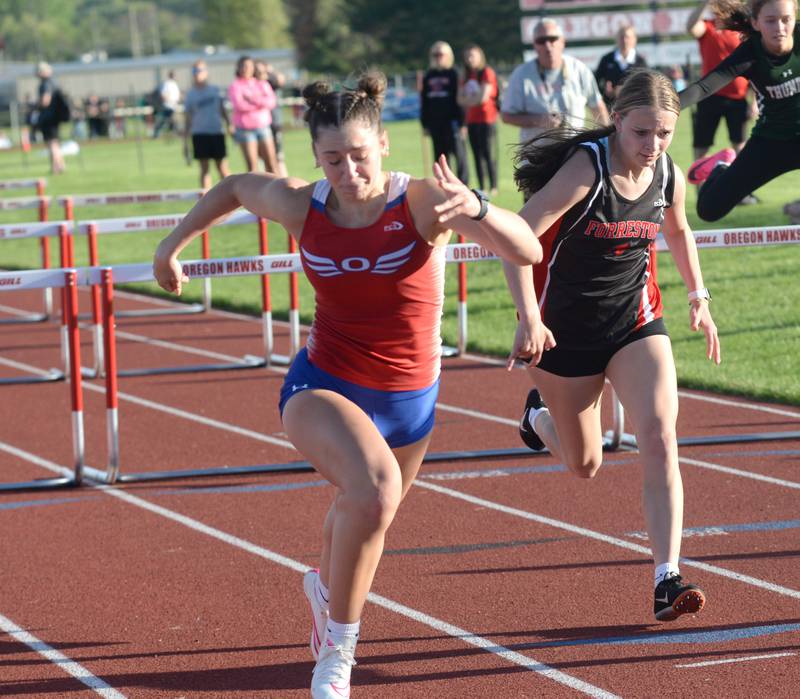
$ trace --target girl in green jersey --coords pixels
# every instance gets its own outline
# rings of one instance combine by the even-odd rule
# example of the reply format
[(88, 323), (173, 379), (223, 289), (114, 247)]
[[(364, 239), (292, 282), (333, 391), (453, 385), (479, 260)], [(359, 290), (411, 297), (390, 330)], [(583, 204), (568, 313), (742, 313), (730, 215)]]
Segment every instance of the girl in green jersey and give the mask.
[(800, 38), (796, 24), (797, 0), (750, 0), (746, 2), (731, 0), (716, 0), (712, 7), (725, 28), (740, 32), (748, 38), (712, 71), (680, 93), (681, 108), (688, 107), (713, 94), (738, 76), (747, 77), (756, 94), (760, 115), (743, 150), (733, 159), (727, 150), (697, 161), (687, 172), (691, 182), (706, 180), (698, 195), (697, 214), (705, 221), (715, 221), (726, 215), (742, 198), (783, 173), (800, 168)]

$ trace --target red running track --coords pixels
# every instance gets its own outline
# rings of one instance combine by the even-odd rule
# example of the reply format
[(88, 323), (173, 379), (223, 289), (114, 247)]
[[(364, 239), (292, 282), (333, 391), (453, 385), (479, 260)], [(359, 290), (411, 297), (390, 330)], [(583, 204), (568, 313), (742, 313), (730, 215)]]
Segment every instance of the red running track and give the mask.
[[(680, 454), (686, 495), (683, 574), (705, 589), (709, 601), (703, 613), (667, 625), (653, 622), (652, 569), (640, 509), (640, 474), (635, 451), (610, 452), (596, 480), (577, 480), (549, 456), (427, 464), (393, 525), (365, 614), (353, 678), (353, 697), (656, 697), (797, 697), (800, 651), (799, 440), (683, 448)], [(219, 477), (0, 494), (0, 695), (14, 697), (307, 697), (312, 666), (300, 572), (317, 562), (321, 521), (332, 493), (317, 474), (308, 472)], [(301, 458), (285, 440), (275, 406), (283, 372), (263, 370), (120, 378), (121, 472), (282, 463)], [(508, 372), (491, 360), (472, 356), (446, 361), (432, 452), (517, 447), (516, 419), (528, 386), (522, 371)], [(3, 386), (0, 402), (0, 463), (3, 483), (50, 477), (52, 468), (71, 466), (69, 399), (66, 384)], [(260, 351), (260, 324), (253, 320), (215, 311), (203, 316), (119, 320), (119, 368), (215, 361)], [(683, 391), (679, 427), (680, 436), (800, 430), (800, 409)], [(0, 376), (17, 376), (59, 365), (56, 324), (0, 325)], [(85, 381), (86, 460), (93, 468), (105, 467), (105, 404), (100, 381)], [(117, 308), (151, 307), (155, 302), (117, 293)], [(40, 296), (20, 294), (13, 302), (36, 309)], [(278, 352), (287, 350), (286, 328), (278, 327)], [(84, 364), (91, 358), (90, 334), (83, 332)]]

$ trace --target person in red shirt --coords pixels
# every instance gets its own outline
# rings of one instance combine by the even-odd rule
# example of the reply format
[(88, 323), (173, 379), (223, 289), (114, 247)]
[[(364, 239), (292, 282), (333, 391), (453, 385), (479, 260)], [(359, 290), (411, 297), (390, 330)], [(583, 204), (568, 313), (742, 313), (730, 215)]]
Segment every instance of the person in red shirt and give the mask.
[(466, 47), (463, 54), (465, 70), (464, 77), (459, 89), (458, 101), (466, 110), (465, 122), (467, 126), (469, 141), (473, 153), (480, 190), (484, 188), (487, 173), (492, 196), (497, 194), (496, 124), (498, 114), (497, 102), (499, 91), (495, 70), (486, 65), (485, 55), (480, 46), (473, 44)]
[(232, 174), (210, 190), (160, 244), (154, 259), (154, 274), (162, 288), (179, 294), (186, 279), (177, 256), (184, 247), (212, 223), (241, 206), (284, 227), (299, 244), (303, 268), (315, 291), (315, 314), (307, 345), (295, 358), (285, 378), (279, 404), (284, 428), (292, 443), (336, 490), (324, 522), (320, 569), (306, 571), (302, 585), (312, 611), (311, 653), (316, 660), (311, 693), (315, 699), (350, 697), (350, 676), (362, 613), (383, 549), (385, 533), (418, 472), (430, 438), (439, 383), (445, 248), (453, 229), (517, 264), (537, 264), (542, 251), (528, 224), (517, 214), (491, 204), (456, 178), (442, 153), (434, 166), (434, 177), (423, 179), (382, 169), (390, 142), (380, 120), (387, 79), (381, 73), (366, 73), (354, 89), (333, 90), (327, 83), (312, 83), (303, 90), (314, 156), (324, 176), (315, 183), (263, 173)]
[[(746, 78), (738, 77), (714, 94), (698, 104), (694, 120), (694, 160), (697, 161), (706, 154), (714, 142), (717, 129), (722, 118), (726, 121), (731, 148), (738, 154), (746, 142), (746, 126), (748, 121), (755, 116), (747, 99), (749, 83)], [(702, 63), (702, 74), (706, 75), (719, 65), (742, 42), (739, 32), (722, 29), (715, 4), (712, 0), (700, 2), (687, 19), (687, 32), (698, 40)], [(757, 199), (751, 194), (742, 200), (742, 204), (756, 203)], [(704, 13), (711, 12), (715, 19), (704, 19)]]

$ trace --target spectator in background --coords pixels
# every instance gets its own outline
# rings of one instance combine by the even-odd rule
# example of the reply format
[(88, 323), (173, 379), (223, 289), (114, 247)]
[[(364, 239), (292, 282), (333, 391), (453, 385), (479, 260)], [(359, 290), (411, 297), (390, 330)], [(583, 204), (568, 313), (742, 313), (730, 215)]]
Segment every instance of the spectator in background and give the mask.
[[(736, 77), (733, 81), (714, 94), (699, 102), (693, 115), (693, 144), (695, 161), (703, 157), (714, 143), (716, 132), (721, 120), (725, 118), (731, 147), (737, 155), (744, 146), (746, 139), (746, 126), (748, 121), (757, 115), (755, 107), (751, 108), (747, 98), (749, 83), (746, 77)], [(698, 40), (702, 63), (702, 75), (707, 75), (738, 47), (742, 39), (740, 33), (722, 28), (720, 16), (714, 2), (702, 1), (692, 12), (687, 21), (687, 32)], [(751, 192), (738, 203), (745, 205), (758, 203), (758, 199)], [(708, 12), (712, 17), (703, 17)]]
[(533, 33), (533, 44), (537, 55), (534, 59), (516, 67), (512, 73), (502, 99), (501, 116), (505, 123), (520, 127), (520, 142), (524, 143), (547, 130), (564, 125), (579, 128), (585, 125), (585, 109), (589, 108), (596, 122), (601, 125), (609, 125), (609, 115), (593, 73), (586, 65), (574, 57), (564, 54), (565, 41), (561, 27), (554, 19), (543, 19), (535, 27)]
[(157, 138), (165, 125), (171, 133), (177, 131), (175, 120), (175, 113), (179, 107), (181, 94), (180, 89), (175, 79), (175, 75), (174, 71), (170, 70), (167, 75), (167, 79), (162, 82), (158, 90), (160, 100), (160, 104), (154, 126), (153, 134), (153, 138)]
[(493, 69), (486, 65), (485, 55), (480, 46), (473, 44), (464, 49), (464, 63), (465, 69), (464, 78), (459, 91), (459, 103), (466, 108), (466, 122), (470, 145), (473, 153), (480, 190), (485, 188), (485, 174), (488, 175), (491, 196), (496, 196), (497, 190), (496, 125), (498, 110), (497, 106), (498, 92), (497, 78)]
[(223, 95), (221, 88), (208, 84), (208, 68), (204, 60), (196, 60), (192, 67), (193, 85), (186, 95), (185, 102), (184, 153), (189, 163), (189, 142), (191, 138), (194, 159), (198, 161), (200, 169), (200, 187), (205, 191), (211, 188), (210, 165), (208, 161), (213, 160), (221, 179), (230, 174), (227, 162), (225, 132), (231, 130), (230, 120), (224, 106)]
[(101, 100), (96, 94), (92, 93), (85, 99), (84, 108), (88, 130), (88, 137), (91, 139), (101, 137), (108, 137), (109, 133), (110, 115), (108, 100), (105, 99)]
[(120, 97), (115, 100), (114, 110), (112, 114), (113, 118), (113, 138), (124, 138), (126, 135), (126, 119), (122, 110), (126, 109), (126, 104), (123, 98)]
[(271, 111), (271, 122), (270, 126), (274, 143), (277, 162), (277, 174), (282, 177), (288, 176), (283, 145), (283, 121), (282, 108), (280, 104), (281, 90), (285, 83), (285, 76), (270, 64), (257, 60), (255, 64), (255, 77), (262, 80), (266, 80), (275, 93), (276, 99), (276, 105)]
[(642, 68), (647, 66), (645, 58), (636, 50), (637, 36), (633, 26), (627, 25), (620, 28), (616, 34), (617, 48), (601, 57), (595, 75), (596, 80), (603, 96), (606, 106), (610, 108), (616, 96), (621, 82), (629, 70), (633, 68)]
[(458, 102), (459, 78), (454, 66), (454, 55), (451, 46), (443, 41), (437, 41), (431, 47), (429, 56), (430, 65), (423, 77), (421, 93), (421, 123), (424, 130), (432, 138), (434, 162), (442, 155), (449, 159), (451, 155), (455, 156), (457, 177), (466, 184), (468, 180), (468, 164), (464, 136), (464, 113)]
[(58, 101), (66, 99), (58, 89), (52, 77), (52, 67), (47, 62), (40, 62), (37, 66), (36, 73), (39, 78), (38, 95), (35, 111), (31, 116), (34, 127), (40, 131), (48, 149), (52, 174), (59, 174), (65, 170), (65, 164), (59, 140), (59, 126), (61, 122), (69, 119), (62, 119), (63, 114), (59, 114)]
[(274, 142), (271, 130), (271, 110), (277, 105), (274, 91), (266, 80), (256, 80), (255, 75), (255, 64), (250, 56), (241, 56), (237, 62), (236, 78), (228, 90), (228, 96), (233, 108), (233, 123), (235, 127), (234, 140), (239, 143), (249, 172), (257, 172), (259, 156), (264, 162), (267, 172), (277, 173), (278, 168)]

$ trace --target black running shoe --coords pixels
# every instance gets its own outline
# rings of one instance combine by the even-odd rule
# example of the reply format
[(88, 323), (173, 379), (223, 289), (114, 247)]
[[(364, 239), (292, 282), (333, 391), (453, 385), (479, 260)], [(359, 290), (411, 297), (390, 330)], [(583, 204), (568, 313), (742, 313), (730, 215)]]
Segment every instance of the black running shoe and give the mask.
[(673, 621), (683, 614), (691, 614), (699, 612), (705, 605), (705, 596), (702, 590), (694, 584), (684, 583), (680, 575), (675, 574), (665, 578), (655, 587), (654, 604), (654, 611), (657, 621)]
[(535, 451), (541, 451), (545, 449), (544, 443), (534, 430), (529, 417), (531, 408), (535, 410), (545, 406), (537, 389), (533, 388), (528, 395), (524, 412), (519, 425), (519, 433), (524, 443), (531, 449)]

